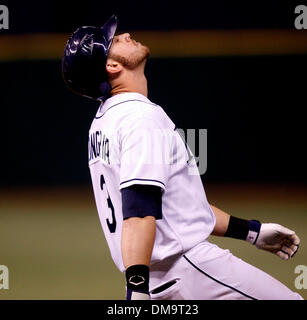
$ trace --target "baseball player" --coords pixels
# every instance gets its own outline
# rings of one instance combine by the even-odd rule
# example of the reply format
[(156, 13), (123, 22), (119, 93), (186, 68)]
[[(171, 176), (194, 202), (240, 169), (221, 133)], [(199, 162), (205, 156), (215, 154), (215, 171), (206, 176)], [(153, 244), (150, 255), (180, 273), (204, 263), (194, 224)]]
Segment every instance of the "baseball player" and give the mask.
[(266, 250), (285, 260), (292, 258), (298, 249), (300, 241), (295, 232), (276, 223), (262, 223), (256, 220), (246, 220), (232, 216), (209, 204), (199, 174), (195, 174), (196, 162), (176, 129), (175, 125), (160, 106), (150, 101), (147, 96), (147, 82), (144, 71), (150, 49), (131, 38), (129, 33), (115, 35), (118, 19), (113, 15), (102, 27), (81, 27), (72, 34), (66, 45), (62, 63), (64, 81), (70, 89), (81, 95), (101, 102), (89, 132), (88, 149), (88, 160), (97, 208), (100, 220), (113, 260), (120, 271), (125, 273), (127, 299), (255, 299), (303, 299), (300, 295), (292, 291), (271, 276), (234, 256), (227, 250), (222, 249), (206, 240), (210, 234), (245, 240), (260, 249)]

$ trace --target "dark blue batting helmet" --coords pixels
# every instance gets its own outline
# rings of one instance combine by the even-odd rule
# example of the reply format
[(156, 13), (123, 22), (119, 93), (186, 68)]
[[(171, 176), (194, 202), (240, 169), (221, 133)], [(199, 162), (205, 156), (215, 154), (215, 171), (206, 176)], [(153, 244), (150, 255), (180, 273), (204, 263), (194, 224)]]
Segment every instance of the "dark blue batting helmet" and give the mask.
[(84, 26), (79, 28), (75, 31), (67, 42), (62, 61), (62, 72), (64, 81), (69, 88), (74, 92), (80, 95), (96, 100), (102, 101), (107, 98), (111, 90), (106, 69), (106, 63), (108, 55), (117, 27), (117, 18), (114, 14), (102, 27)]

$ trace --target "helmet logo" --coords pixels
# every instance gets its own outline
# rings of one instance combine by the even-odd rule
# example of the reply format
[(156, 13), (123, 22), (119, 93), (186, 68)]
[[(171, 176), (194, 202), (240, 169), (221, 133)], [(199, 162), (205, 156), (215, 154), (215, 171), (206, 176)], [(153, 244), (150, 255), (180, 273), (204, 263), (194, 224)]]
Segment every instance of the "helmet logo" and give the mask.
[(92, 54), (93, 48), (93, 34), (87, 34), (80, 40), (81, 50), (88, 54)]

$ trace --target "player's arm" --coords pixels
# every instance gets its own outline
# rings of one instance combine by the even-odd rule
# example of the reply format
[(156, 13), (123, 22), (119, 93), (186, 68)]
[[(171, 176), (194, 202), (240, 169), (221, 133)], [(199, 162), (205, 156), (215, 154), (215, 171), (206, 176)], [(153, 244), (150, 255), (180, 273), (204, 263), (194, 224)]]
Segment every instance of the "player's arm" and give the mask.
[(216, 223), (211, 235), (230, 237), (245, 240), (253, 244), (258, 248), (274, 253), (284, 260), (288, 260), (289, 258), (294, 256), (298, 249), (300, 241), (299, 237), (295, 233), (295, 232), (278, 224), (270, 223), (261, 223), (256, 220), (247, 220), (234, 217), (212, 205), (211, 206), (213, 212), (214, 212), (216, 219)]
[(122, 234), (122, 240), (121, 244), (123, 261), (126, 272), (127, 291), (126, 300), (143, 300), (149, 299), (149, 267), (155, 236), (155, 229), (156, 227), (155, 218), (151, 216), (147, 216), (143, 218), (135, 217), (129, 218), (123, 221)]
[(229, 224), (230, 216), (229, 214), (216, 207), (212, 205), (210, 205), (213, 212), (214, 212), (216, 220), (216, 223), (212, 232), (212, 235), (219, 236), (224, 236), (227, 230)]
[(150, 298), (149, 291), (149, 267), (155, 238), (156, 226), (156, 219), (162, 218), (162, 193), (160, 187), (150, 186), (134, 185), (122, 190), (122, 197), (123, 219), (121, 246), (123, 262), (126, 271), (125, 271), (127, 286), (127, 300), (142, 300)]
[[(147, 108), (141, 115), (135, 114), (130, 117), (121, 123), (121, 128), (118, 132), (118, 140), (120, 143), (120, 184), (122, 200), (123, 221), (122, 238), (122, 256), (125, 267), (125, 271), (127, 284), (127, 299), (149, 299), (149, 266), (154, 244), (156, 225), (156, 220), (162, 218), (162, 190), (164, 190), (169, 174), (169, 165), (167, 161), (160, 163), (153, 159), (153, 154), (169, 154), (169, 140), (166, 136), (164, 127), (160, 127), (161, 121), (159, 120), (160, 114), (155, 108), (147, 112)], [(174, 132), (169, 130), (169, 134)]]
[(143, 218), (136, 217), (132, 217), (124, 220), (122, 230), (122, 256), (125, 269), (126, 269), (133, 265), (140, 264), (144, 265), (149, 266), (154, 242), (155, 236), (156, 222), (154, 217), (150, 216), (147, 216)]

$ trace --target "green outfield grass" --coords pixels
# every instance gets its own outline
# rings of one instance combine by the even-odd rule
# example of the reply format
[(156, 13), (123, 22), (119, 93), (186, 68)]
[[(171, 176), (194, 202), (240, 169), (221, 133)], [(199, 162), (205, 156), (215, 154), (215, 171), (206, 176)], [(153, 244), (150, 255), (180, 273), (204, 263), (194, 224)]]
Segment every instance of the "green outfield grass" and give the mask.
[[(0, 289), (0, 299), (124, 299), (124, 277), (116, 268), (111, 259), (100, 224), (96, 210), (91, 187), (63, 188), (0, 189), (0, 265), (6, 265), (9, 269), (9, 290)], [(211, 203), (232, 214), (246, 219), (255, 218), (265, 222), (277, 222), (295, 230), (300, 237), (302, 242), (299, 252), (295, 258), (285, 262), (273, 255), (258, 249), (243, 241), (213, 237), (209, 239), (223, 248), (228, 248), (235, 255), (267, 272), (285, 284), (291, 289), (298, 292), (306, 299), (307, 289), (297, 290), (294, 286), (296, 275), (293, 271), (297, 265), (307, 265), (307, 252), (304, 245), (307, 241), (307, 218), (306, 213), (307, 205), (306, 186), (221, 184), (206, 186), (207, 197)]]

